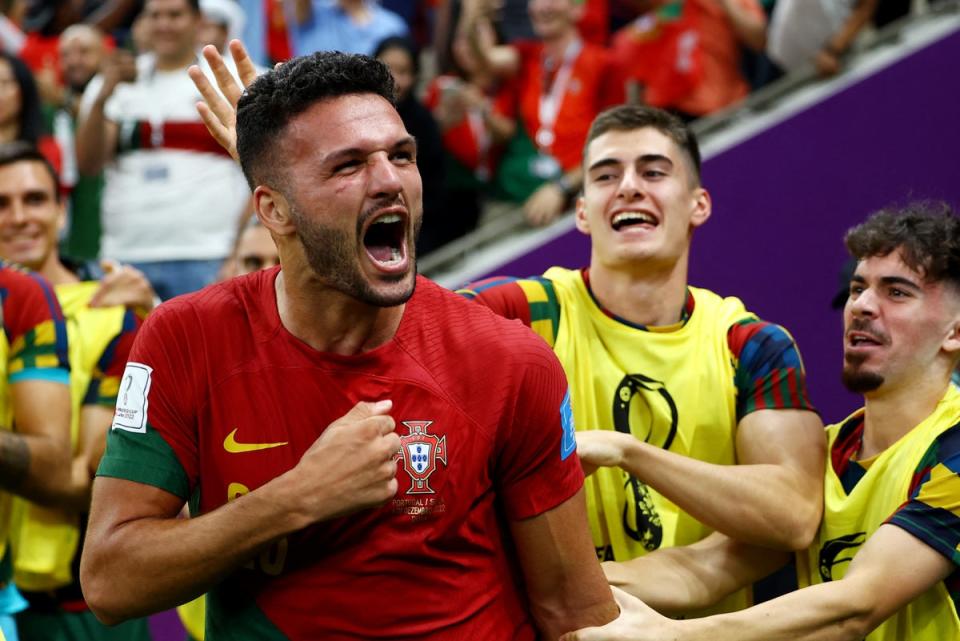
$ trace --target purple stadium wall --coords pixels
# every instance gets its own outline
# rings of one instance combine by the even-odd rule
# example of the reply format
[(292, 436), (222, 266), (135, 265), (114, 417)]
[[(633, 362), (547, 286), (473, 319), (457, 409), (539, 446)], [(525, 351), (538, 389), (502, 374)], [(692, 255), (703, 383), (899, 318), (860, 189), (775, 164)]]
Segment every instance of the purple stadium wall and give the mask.
[[(830, 309), (830, 301), (839, 288), (839, 272), (846, 256), (842, 241), (844, 231), (878, 208), (915, 199), (942, 199), (960, 207), (960, 83), (956, 69), (960, 58), (960, 32), (956, 32), (711, 159), (704, 164), (703, 180), (713, 196), (714, 210), (711, 220), (696, 233), (692, 253), (690, 282), (725, 295), (737, 295), (759, 316), (787, 327), (799, 343), (808, 372), (811, 396), (827, 423), (838, 421), (857, 406), (857, 399), (839, 385), (841, 358), (841, 313)], [(590, 259), (587, 239), (574, 230), (488, 274), (537, 275), (552, 265), (582, 266)]]

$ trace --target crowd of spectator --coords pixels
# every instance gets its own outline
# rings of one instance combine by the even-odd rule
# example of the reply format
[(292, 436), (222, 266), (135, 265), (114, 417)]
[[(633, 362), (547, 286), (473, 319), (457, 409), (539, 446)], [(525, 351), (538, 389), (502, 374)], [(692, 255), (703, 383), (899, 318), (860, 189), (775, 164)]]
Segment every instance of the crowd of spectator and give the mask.
[(844, 55), (871, 21), (879, 27), (910, 12), (910, 0), (383, 0), (200, 0), (4, 0), (0, 24), (0, 142), (22, 140), (35, 144), (58, 170), (69, 212), (61, 244), (65, 256), (82, 262), (106, 257), (133, 264), (147, 275), (162, 299), (196, 289), (232, 271), (229, 259), (250, 212), (249, 194), (237, 169), (205, 131), (193, 105), (199, 97), (184, 70), (193, 63), (204, 64), (198, 48), (211, 43), (223, 52), (229, 39), (239, 37), (261, 69), (316, 49), (375, 55), (388, 65), (396, 78), (400, 114), (420, 145), (418, 162), (424, 183), (424, 221), (418, 252), (423, 255), (473, 230), (491, 202), (522, 210), (531, 225), (545, 225), (565, 212), (581, 187), (580, 153), (588, 124), (603, 108), (629, 100), (669, 109), (689, 121), (724, 109), (786, 72), (810, 65), (826, 76), (839, 72)]

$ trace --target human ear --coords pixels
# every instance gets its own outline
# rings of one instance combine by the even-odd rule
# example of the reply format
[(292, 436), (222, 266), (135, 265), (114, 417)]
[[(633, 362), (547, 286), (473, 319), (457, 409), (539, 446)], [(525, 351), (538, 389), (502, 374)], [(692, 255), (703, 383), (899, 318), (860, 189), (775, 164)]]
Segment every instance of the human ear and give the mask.
[(579, 196), (576, 201), (575, 206), (575, 220), (576, 228), (582, 233), (589, 236), (590, 232), (589, 223), (586, 215), (583, 196)]
[(282, 236), (292, 234), (295, 230), (288, 201), (282, 193), (266, 185), (258, 185), (253, 194), (254, 210), (264, 227), (274, 234)]
[(960, 314), (954, 317), (949, 329), (949, 333), (944, 340), (942, 347), (944, 350), (950, 354), (956, 354), (960, 353)]
[(694, 208), (690, 223), (693, 228), (701, 226), (708, 220), (712, 213), (712, 200), (708, 191), (701, 187), (695, 188), (694, 201)]

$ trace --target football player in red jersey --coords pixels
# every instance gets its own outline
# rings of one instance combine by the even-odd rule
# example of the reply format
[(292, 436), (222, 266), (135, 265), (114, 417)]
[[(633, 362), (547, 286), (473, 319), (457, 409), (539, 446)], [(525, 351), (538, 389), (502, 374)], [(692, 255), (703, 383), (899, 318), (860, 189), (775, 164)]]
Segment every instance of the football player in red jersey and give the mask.
[[(238, 42), (230, 47), (248, 88), (242, 94), (213, 48), (204, 50), (228, 100), (191, 72), (210, 106), (200, 109), (213, 133), (239, 160), (253, 189), (257, 216), (277, 242), (281, 266), (241, 277), (163, 305), (145, 324), (133, 350), (95, 490), (81, 576), (86, 597), (101, 619), (112, 622), (173, 606), (208, 591), (207, 639), (551, 639), (583, 625), (611, 621), (617, 611), (590, 544), (566, 382), (553, 352), (535, 335), (415, 275), (414, 238), (423, 212), (415, 145), (393, 106), (393, 82), (386, 67), (365, 57), (326, 52), (298, 58), (258, 78)], [(176, 520), (177, 511), (190, 498), (195, 518)]]

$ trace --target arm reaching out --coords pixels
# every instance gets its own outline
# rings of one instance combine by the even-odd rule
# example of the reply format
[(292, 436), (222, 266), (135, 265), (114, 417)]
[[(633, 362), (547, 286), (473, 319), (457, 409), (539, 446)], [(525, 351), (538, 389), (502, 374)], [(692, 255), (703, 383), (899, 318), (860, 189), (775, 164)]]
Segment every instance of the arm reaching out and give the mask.
[(663, 617), (634, 597), (615, 589), (615, 595), (621, 608), (621, 617), (606, 626), (581, 630), (561, 637), (561, 641), (639, 641), (649, 639), (670, 639), (676, 641), (814, 641), (855, 641), (863, 638), (887, 619), (950, 575), (957, 568), (952, 561), (899, 527), (890, 524), (881, 526), (857, 554), (844, 578), (802, 589), (742, 611), (699, 619), (676, 621)]
[(647, 444), (628, 434), (607, 430), (577, 432), (578, 452), (586, 473), (591, 473), (599, 466), (617, 466), (654, 488), (703, 523), (734, 538), (748, 543), (780, 549), (804, 549), (816, 532), (822, 508), (822, 483), (825, 442), (822, 425), (816, 413), (803, 410), (759, 410), (741, 419), (737, 436), (738, 465), (723, 465), (704, 462)]
[(603, 569), (610, 584), (632, 594), (659, 612), (670, 615), (680, 615), (712, 606), (725, 597), (768, 575), (789, 561), (790, 553), (741, 543), (717, 531), (701, 540), (689, 545), (658, 549), (646, 555), (623, 562), (608, 562), (603, 564)]

